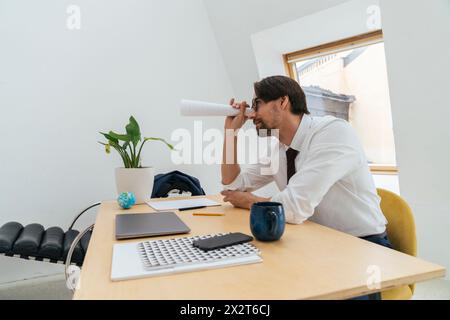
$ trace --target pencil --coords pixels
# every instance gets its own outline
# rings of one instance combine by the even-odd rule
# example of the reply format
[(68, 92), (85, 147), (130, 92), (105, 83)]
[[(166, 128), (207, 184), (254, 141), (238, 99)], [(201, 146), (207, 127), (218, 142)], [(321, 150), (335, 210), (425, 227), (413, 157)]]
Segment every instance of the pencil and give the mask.
[(222, 213), (218, 213), (206, 212), (196, 212), (194, 213), (193, 214), (193, 215), (198, 216), (223, 216), (226, 214)]

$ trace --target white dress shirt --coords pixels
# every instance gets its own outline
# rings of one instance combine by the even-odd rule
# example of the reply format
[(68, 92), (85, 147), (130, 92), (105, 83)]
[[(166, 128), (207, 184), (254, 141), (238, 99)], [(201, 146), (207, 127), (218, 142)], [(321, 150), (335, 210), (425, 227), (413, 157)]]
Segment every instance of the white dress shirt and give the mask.
[(380, 208), (380, 200), (373, 181), (362, 146), (350, 124), (344, 120), (329, 116), (321, 117), (314, 117), (305, 114), (289, 147), (299, 151), (295, 161), (296, 172), (287, 184), (286, 146), (278, 142), (279, 154), (279, 169), (272, 174), (268, 175), (261, 175), (262, 164), (251, 165), (241, 168), (241, 172), (232, 183), (224, 186), (225, 190), (253, 191), (264, 186), (273, 181), (278, 185), (280, 192), (272, 197), (271, 201), (283, 203), (287, 223), (299, 224), (307, 219), (358, 237), (383, 233), (386, 229), (387, 222)]

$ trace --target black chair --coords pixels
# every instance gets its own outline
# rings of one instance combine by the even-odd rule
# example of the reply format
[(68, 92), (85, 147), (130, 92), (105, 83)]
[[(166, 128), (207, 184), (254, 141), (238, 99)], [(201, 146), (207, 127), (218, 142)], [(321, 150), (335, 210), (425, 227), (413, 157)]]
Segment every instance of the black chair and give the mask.
[(90, 226), (81, 233), (74, 228), (75, 223), (84, 213), (100, 204), (101, 203), (95, 203), (82, 211), (76, 216), (67, 231), (63, 231), (61, 227), (51, 227), (46, 229), (40, 224), (35, 223), (24, 226), (17, 222), (9, 222), (0, 227), (0, 255), (38, 261), (61, 264), (82, 266), (85, 254), (88, 247), (93, 225)]

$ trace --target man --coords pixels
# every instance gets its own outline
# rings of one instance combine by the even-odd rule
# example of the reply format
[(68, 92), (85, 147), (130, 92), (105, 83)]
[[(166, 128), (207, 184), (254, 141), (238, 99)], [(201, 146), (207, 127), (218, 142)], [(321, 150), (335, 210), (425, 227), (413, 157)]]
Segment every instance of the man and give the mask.
[[(304, 93), (297, 82), (287, 77), (273, 75), (254, 84), (253, 112), (247, 117), (245, 111), (247, 106), (246, 101), (238, 104), (232, 99), (230, 104), (241, 111), (236, 117), (227, 117), (225, 121), (225, 130), (234, 134), (225, 134), (222, 170), (222, 179), (224, 200), (231, 202), (234, 206), (250, 209), (253, 203), (263, 201), (274, 201), (283, 203), (287, 223), (299, 224), (308, 219), (315, 222), (387, 247), (391, 247), (386, 231), (387, 222), (379, 206), (379, 200), (363, 149), (351, 126), (346, 121), (329, 116), (321, 117), (313, 117), (309, 114)], [(243, 170), (237, 163), (237, 138), (234, 133), (240, 129), (247, 120), (252, 118), (258, 132), (262, 130), (272, 131), (277, 128), (280, 145), (279, 170), (270, 175), (261, 175), (261, 165), (252, 165)], [(256, 196), (250, 192), (267, 184), (274, 180), (281, 191), (269, 199)], [(357, 300), (381, 300), (381, 293), (353, 298)], [(226, 163), (230, 157), (229, 151), (233, 159), (232, 163)]]
[[(252, 105), (253, 112), (249, 116), (245, 116), (246, 102), (236, 103), (233, 98), (230, 103), (235, 108), (241, 109), (236, 117), (227, 117), (225, 121), (225, 130), (237, 132), (248, 119), (252, 119), (258, 131), (277, 129), (280, 143), (279, 171), (271, 175), (262, 175), (260, 170), (263, 165), (251, 165), (243, 169), (237, 162), (237, 135), (226, 134), (224, 144), (224, 160), (221, 168), (224, 200), (238, 207), (250, 209), (253, 203), (263, 201), (275, 201), (283, 204), (287, 223), (299, 224), (308, 219), (315, 222), (370, 241), (389, 246), (385, 231), (387, 222), (379, 206), (380, 199), (377, 194), (362, 146), (349, 123), (331, 116), (313, 117), (309, 114), (304, 93), (297, 82), (285, 76), (273, 76), (254, 83), (254, 97)], [(258, 197), (251, 192), (273, 181), (281, 191), (269, 199)], [(234, 161), (226, 164), (227, 152), (233, 152)]]

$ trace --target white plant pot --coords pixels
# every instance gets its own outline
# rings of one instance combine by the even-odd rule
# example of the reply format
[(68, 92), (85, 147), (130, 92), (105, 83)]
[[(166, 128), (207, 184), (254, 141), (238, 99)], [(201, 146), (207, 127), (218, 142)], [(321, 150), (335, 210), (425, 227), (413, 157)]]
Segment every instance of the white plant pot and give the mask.
[(132, 192), (135, 196), (136, 200), (136, 204), (141, 204), (146, 202), (150, 200), (153, 188), (154, 180), (154, 167), (145, 167), (143, 168), (116, 168), (115, 172), (116, 180), (116, 184), (118, 195), (123, 192)]

